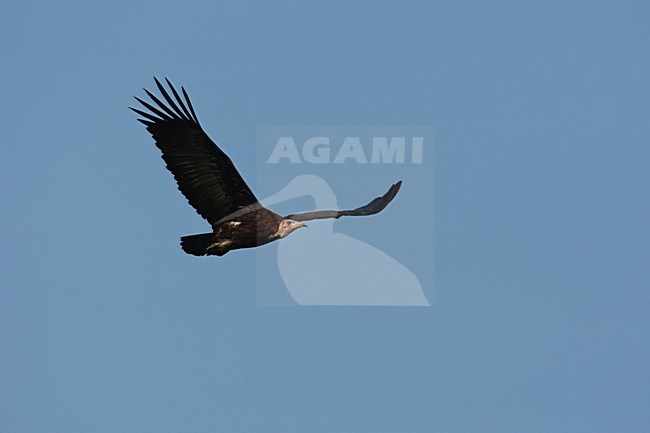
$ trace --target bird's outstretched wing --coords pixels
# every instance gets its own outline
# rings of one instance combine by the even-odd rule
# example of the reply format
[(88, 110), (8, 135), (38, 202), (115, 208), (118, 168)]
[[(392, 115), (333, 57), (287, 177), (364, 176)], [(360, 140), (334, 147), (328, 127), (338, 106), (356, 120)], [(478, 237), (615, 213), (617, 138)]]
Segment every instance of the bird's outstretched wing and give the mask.
[(129, 107), (145, 119), (137, 119), (145, 125), (153, 137), (157, 146), (162, 152), (162, 157), (178, 184), (178, 188), (200, 215), (213, 225), (227, 216), (258, 201), (251, 190), (245, 182), (230, 159), (208, 136), (201, 127), (185, 89), (181, 87), (186, 105), (168, 79), (165, 79), (175, 99), (175, 102), (158, 80), (154, 78), (156, 84), (167, 105), (161, 101), (148, 90), (144, 89), (156, 107), (136, 97), (135, 99), (146, 108), (148, 112)]
[(343, 216), (366, 216), (373, 215), (382, 211), (394, 198), (401, 187), (402, 181), (399, 181), (391, 186), (387, 193), (380, 197), (376, 198), (366, 205), (352, 210), (326, 210), (309, 212), (289, 215), (284, 217), (286, 219), (290, 219), (296, 221), (305, 221), (319, 219), (326, 219), (333, 218), (337, 219)]

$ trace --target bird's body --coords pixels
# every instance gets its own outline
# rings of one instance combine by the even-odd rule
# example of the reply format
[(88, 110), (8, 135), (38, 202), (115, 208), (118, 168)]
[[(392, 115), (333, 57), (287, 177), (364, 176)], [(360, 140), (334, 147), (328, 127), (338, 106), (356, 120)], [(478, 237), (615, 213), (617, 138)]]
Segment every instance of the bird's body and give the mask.
[(220, 256), (231, 250), (260, 246), (276, 240), (280, 237), (278, 233), (283, 217), (263, 207), (237, 216), (230, 220), (218, 224), (213, 227), (213, 232), (204, 234), (181, 237), (181, 246), (186, 253), (196, 255), (216, 255)]
[(382, 211), (397, 193), (401, 185), (401, 181), (393, 185), (385, 195), (377, 198), (367, 205), (353, 210), (332, 210), (308, 212), (283, 217), (263, 207), (245, 182), (228, 156), (209, 138), (200, 125), (187, 93), (182, 89), (184, 100), (167, 80), (175, 101), (156, 78), (156, 84), (167, 104), (163, 103), (149, 91), (144, 90), (158, 107), (136, 98), (149, 112), (131, 108), (145, 119), (137, 119), (146, 126), (162, 153), (163, 159), (174, 176), (181, 192), (200, 215), (211, 224), (213, 232), (181, 237), (181, 247), (186, 253), (199, 256), (208, 255), (221, 256), (232, 250), (260, 246), (284, 237), (299, 228), (306, 227), (305, 220), (371, 215)]

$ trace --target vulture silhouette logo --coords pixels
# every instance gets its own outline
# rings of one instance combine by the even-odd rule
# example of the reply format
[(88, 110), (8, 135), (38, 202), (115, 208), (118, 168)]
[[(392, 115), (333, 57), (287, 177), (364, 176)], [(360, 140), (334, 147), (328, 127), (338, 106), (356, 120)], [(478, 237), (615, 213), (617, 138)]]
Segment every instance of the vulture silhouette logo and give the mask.
[(148, 112), (129, 107), (143, 118), (138, 119), (152, 135), (166, 165), (173, 175), (181, 192), (200, 215), (210, 223), (213, 232), (181, 237), (181, 247), (186, 253), (198, 256), (211, 255), (222, 256), (232, 250), (255, 247), (284, 238), (297, 229), (308, 226), (305, 221), (321, 219), (337, 219), (343, 216), (368, 216), (382, 211), (393, 199), (401, 187), (401, 181), (393, 184), (383, 196), (376, 198), (366, 205), (352, 210), (324, 210), (281, 216), (265, 208), (255, 196), (230, 159), (208, 136), (203, 130), (185, 89), (181, 87), (184, 100), (167, 79), (173, 98), (158, 80), (153, 78), (166, 104), (150, 92), (144, 89), (155, 106), (139, 98), (135, 98)]

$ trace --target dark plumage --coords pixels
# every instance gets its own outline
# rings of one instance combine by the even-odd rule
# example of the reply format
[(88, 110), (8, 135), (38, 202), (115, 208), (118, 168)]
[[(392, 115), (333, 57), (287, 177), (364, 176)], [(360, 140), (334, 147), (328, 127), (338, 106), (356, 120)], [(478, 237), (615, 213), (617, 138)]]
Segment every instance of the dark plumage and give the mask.
[(173, 99), (158, 80), (153, 78), (166, 104), (145, 89), (155, 106), (137, 97), (135, 99), (150, 112), (130, 108), (144, 118), (137, 120), (144, 124), (153, 137), (167, 167), (172, 172), (181, 192), (201, 216), (211, 224), (213, 232), (182, 237), (181, 246), (186, 253), (196, 255), (224, 255), (230, 250), (259, 246), (284, 237), (300, 227), (306, 227), (305, 221), (317, 219), (372, 215), (382, 211), (400, 190), (401, 181), (393, 185), (386, 194), (357, 209), (340, 211), (334, 210), (317, 211), (290, 215), (283, 217), (263, 207), (243, 179), (230, 159), (207, 135), (201, 127), (185, 89), (181, 87), (184, 101), (168, 80), (166, 81), (174, 97)]

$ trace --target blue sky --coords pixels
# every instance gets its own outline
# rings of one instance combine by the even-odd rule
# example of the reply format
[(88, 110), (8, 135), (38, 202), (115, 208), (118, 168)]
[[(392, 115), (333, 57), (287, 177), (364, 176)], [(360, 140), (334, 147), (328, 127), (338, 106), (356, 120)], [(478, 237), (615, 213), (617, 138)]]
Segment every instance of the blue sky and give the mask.
[[(439, 432), (645, 432), (650, 421), (650, 289), (650, 146), (650, 35), (648, 2), (338, 3), (293, 2), (91, 3), (4, 2), (0, 8), (0, 30), (3, 134), (0, 167), (2, 211), (0, 293), (0, 431), (13, 432)], [(220, 258), (198, 259), (181, 253), (177, 237), (207, 229), (178, 192), (149, 137), (127, 108), (155, 74), (187, 87), (203, 125), (255, 184), (257, 128), (276, 125), (429, 126), (436, 130), (434, 181), (422, 202), (435, 198), (435, 218), (421, 233), (435, 232), (435, 300), (431, 308), (269, 307), (257, 303), (256, 252), (242, 251)], [(399, 215), (406, 227), (419, 204), (404, 191), (403, 205), (365, 222), (337, 222), (337, 230), (371, 239), (384, 231), (394, 237)], [(352, 188), (338, 197), (353, 205), (367, 196)], [(433, 257), (422, 253), (409, 267), (433, 266)], [(411, 257), (407, 245), (399, 244), (402, 257)]]

